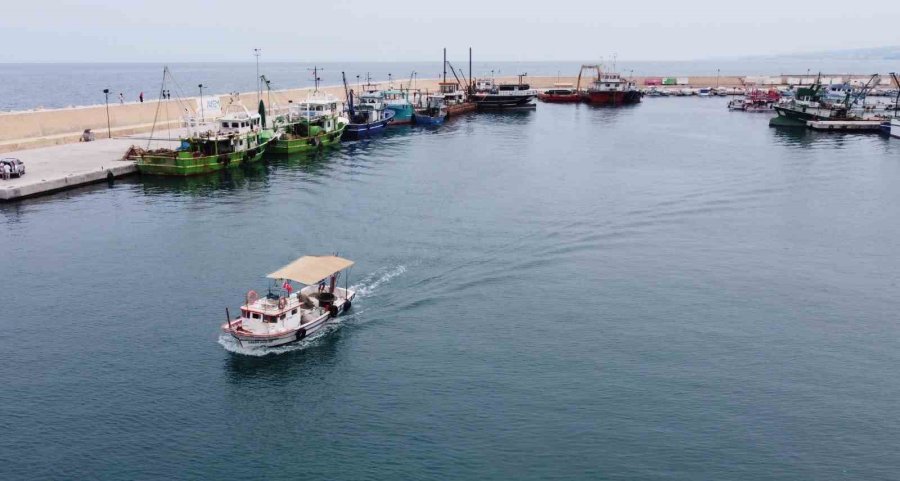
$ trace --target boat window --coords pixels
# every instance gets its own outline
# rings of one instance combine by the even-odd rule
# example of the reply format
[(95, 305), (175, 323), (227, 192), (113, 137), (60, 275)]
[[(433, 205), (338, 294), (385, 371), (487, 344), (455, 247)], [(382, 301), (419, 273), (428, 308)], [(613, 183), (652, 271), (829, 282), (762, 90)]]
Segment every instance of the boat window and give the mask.
[(291, 312), (291, 315), (296, 315), (298, 310), (297, 309), (293, 309)]
[(228, 122), (223, 122), (222, 125), (223, 128), (228, 128)]
[(257, 313), (252, 313), (251, 316), (254, 319), (261, 319), (261, 315)]
[(231, 124), (232, 128), (236, 128), (238, 127), (238, 123), (236, 122), (232, 122)]

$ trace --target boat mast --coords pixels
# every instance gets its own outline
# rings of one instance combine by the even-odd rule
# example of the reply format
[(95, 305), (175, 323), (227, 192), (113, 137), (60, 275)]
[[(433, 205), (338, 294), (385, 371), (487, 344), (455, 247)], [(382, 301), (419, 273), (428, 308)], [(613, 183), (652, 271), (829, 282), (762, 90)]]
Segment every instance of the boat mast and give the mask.
[(469, 76), (468, 81), (469, 79), (469, 85), (467, 90), (471, 93), (474, 87), (473, 79), (472, 74), (472, 49), (473, 48), (469, 47)]
[(354, 113), (352, 95), (352, 90), (349, 91), (346, 78), (344, 70), (342, 72), (342, 76), (343, 84), (345, 92), (345, 96), (347, 103), (348, 107), (348, 111), (351, 117), (353, 117)]
[(317, 93), (318, 91), (320, 79), (318, 75), (318, 70), (319, 70), (316, 65), (311, 69), (306, 69), (313, 71), (315, 90), (314, 88), (314, 93)]
[(443, 51), (443, 82), (446, 83), (447, 79), (447, 65), (446, 48), (444, 48)]

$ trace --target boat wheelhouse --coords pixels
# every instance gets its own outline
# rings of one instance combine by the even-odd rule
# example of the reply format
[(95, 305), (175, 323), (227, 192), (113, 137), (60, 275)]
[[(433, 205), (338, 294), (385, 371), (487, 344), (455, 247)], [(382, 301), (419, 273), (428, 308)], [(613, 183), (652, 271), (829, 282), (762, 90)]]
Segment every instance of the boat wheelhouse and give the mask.
[[(244, 348), (254, 349), (275, 347), (299, 341), (319, 330), (331, 319), (349, 310), (356, 293), (346, 285), (342, 288), (336, 286), (341, 273), (353, 265), (353, 261), (334, 256), (304, 256), (268, 275), (275, 285), (263, 298), (252, 290), (247, 293), (238, 317), (233, 319), (226, 308), (227, 322), (220, 328)], [(305, 285), (294, 295), (292, 281)]]

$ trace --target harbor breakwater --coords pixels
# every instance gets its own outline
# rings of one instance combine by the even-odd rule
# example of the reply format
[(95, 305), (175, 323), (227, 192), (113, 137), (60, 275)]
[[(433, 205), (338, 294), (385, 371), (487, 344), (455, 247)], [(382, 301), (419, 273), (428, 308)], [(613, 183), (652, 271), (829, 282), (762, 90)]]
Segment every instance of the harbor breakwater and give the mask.
[[(122, 104), (112, 98), (108, 108), (105, 104), (55, 109), (41, 109), (0, 113), (0, 153), (78, 142), (84, 131), (90, 128), (97, 139), (126, 136), (153, 130), (164, 130), (181, 126), (185, 108), (196, 108), (198, 103), (196, 98), (166, 100), (161, 102), (148, 98), (143, 103), (131, 102)], [(265, 103), (271, 98), (273, 104), (302, 101), (312, 89), (308, 88), (298, 88), (263, 93), (262, 99)], [(691, 86), (740, 86), (743, 78), (735, 76), (688, 77)], [(577, 76), (529, 77), (525, 80), (535, 88), (546, 88), (558, 83), (576, 83)], [(438, 79), (417, 79), (412, 88), (435, 92), (438, 88)], [(241, 93), (240, 100), (249, 110), (256, 110), (257, 92)], [(344, 98), (343, 85), (323, 87), (319, 89), (340, 98)], [(226, 94), (214, 94), (210, 97), (219, 97), (221, 105), (225, 105), (230, 97)], [(496, 77), (499, 82), (515, 82), (517, 77)], [(634, 77), (638, 85), (643, 85), (648, 77)], [(395, 86), (407, 87), (409, 82), (395, 82)], [(377, 86), (384, 89), (388, 82), (378, 82)], [(581, 84), (587, 84), (591, 78), (584, 77)]]

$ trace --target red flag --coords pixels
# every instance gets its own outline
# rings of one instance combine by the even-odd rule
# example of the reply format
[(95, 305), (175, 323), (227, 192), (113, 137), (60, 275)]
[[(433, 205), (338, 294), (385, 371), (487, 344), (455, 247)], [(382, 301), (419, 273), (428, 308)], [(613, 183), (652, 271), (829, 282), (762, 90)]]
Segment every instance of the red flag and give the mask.
[(289, 294), (292, 293), (293, 289), (291, 283), (290, 285), (289, 281), (285, 281), (282, 287), (283, 287), (283, 289), (287, 290)]

